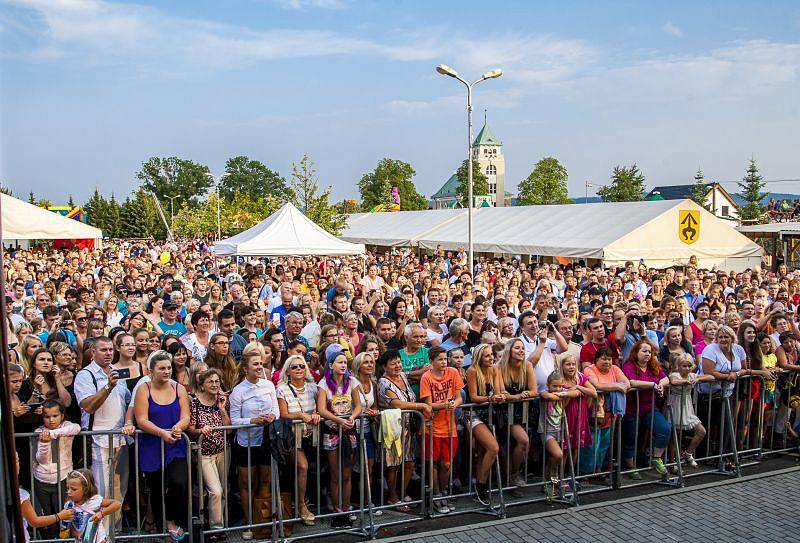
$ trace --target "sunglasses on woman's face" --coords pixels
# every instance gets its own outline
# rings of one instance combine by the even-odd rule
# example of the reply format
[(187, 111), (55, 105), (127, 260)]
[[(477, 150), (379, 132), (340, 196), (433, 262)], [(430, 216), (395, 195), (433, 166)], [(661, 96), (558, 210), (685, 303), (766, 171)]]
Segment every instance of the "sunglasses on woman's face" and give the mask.
[(290, 366), (290, 370), (301, 369), (305, 370), (306, 366), (303, 364), (293, 364), (291, 365)]

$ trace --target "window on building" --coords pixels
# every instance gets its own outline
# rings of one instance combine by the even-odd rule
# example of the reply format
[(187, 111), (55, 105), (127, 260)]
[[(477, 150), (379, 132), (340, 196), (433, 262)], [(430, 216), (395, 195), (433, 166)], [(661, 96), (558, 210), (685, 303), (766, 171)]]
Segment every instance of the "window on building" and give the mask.
[(728, 216), (729, 214), (729, 206), (727, 206), (723, 205), (722, 207), (721, 205), (721, 215), (724, 216)]
[(493, 195), (497, 193), (497, 185), (494, 183), (490, 183), (489, 186), (489, 193)]
[(496, 175), (497, 173), (497, 169), (495, 165), (491, 164), (487, 166), (486, 171), (486, 175)]

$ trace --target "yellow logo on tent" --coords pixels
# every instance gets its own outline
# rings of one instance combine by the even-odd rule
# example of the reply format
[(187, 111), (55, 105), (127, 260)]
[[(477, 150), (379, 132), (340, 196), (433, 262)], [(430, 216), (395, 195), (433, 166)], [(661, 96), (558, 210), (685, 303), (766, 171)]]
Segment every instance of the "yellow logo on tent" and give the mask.
[(698, 240), (700, 232), (700, 213), (696, 210), (679, 210), (679, 216), (678, 235), (680, 240), (687, 244), (692, 244)]

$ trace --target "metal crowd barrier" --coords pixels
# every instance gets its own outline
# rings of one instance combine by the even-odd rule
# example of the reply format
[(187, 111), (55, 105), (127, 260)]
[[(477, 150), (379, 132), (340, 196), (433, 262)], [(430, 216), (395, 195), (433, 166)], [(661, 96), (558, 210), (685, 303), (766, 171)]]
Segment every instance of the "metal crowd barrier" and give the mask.
[[(146, 516), (142, 516), (142, 499), (148, 499), (146, 506), (150, 503), (148, 497), (158, 490), (150, 488), (146, 494), (141, 487), (141, 473), (138, 467), (139, 441), (144, 432), (137, 429), (133, 435), (127, 437), (119, 431), (82, 431), (73, 437), (73, 442), (79, 439), (81, 455), (78, 461), (73, 457), (73, 470), (92, 467), (92, 449), (107, 439), (108, 454), (107, 476), (105, 489), (95, 480), (102, 497), (123, 501), (123, 509), (119, 512), (109, 516), (103, 521), (112, 542), (119, 541), (154, 539), (162, 539), (170, 536), (166, 529), (166, 501), (161, 499), (161, 512), (151, 511), (153, 515), (160, 514), (163, 531), (158, 533), (147, 533), (144, 529)], [(35, 480), (33, 466), (38, 438), (38, 433), (22, 433), (14, 435), (17, 441), (26, 439), (31, 461), (29, 478), (31, 502), (34, 509), (41, 512), (36, 490), (40, 483)], [(185, 529), (188, 543), (192, 543), (192, 526), (193, 510), (191, 496), (192, 483), (191, 462), (191, 442), (188, 435), (183, 433), (181, 438), (186, 445), (187, 487), (188, 497), (185, 509), (186, 515)], [(60, 461), (60, 443), (63, 438), (51, 440), (51, 457), (56, 460), (57, 498), (62, 507), (68, 501), (62, 487), (69, 473), (63, 473)], [(135, 520), (133, 526), (123, 526), (123, 517), (130, 516), (132, 503), (126, 502), (125, 497), (130, 486), (132, 476), (134, 480)], [(64, 541), (60, 538), (44, 538), (38, 537), (42, 531), (46, 533), (59, 530), (59, 525), (38, 530), (33, 529), (32, 543), (40, 543)], [(165, 487), (165, 442), (159, 439), (161, 460), (161, 492)], [(126, 444), (118, 446), (114, 445), (115, 437), (121, 437)], [(117, 479), (119, 479), (120, 495), (116, 493)], [(95, 436), (102, 436), (98, 443), (93, 440)], [(125, 466), (118, 474), (117, 470), (119, 466)], [(58, 509), (46, 514), (54, 514), (62, 509)], [(131, 455), (122, 461), (122, 455)]]
[[(210, 527), (201, 455), (203, 435), (194, 444), (183, 434), (187, 447), (187, 485), (192, 490), (192, 471), (197, 469), (197, 507), (190, 489), (185, 503), (188, 543), (205, 543), (210, 537), (250, 530), (262, 533), (259, 540), (290, 541), (347, 533), (373, 539), (382, 528), (441, 516), (436, 506), (443, 500), (456, 507), (447, 514), (478, 513), (504, 518), (507, 507), (545, 501), (542, 491), (548, 483), (546, 450), (539, 433), (537, 413), (548, 408), (550, 402), (536, 398), (501, 403), (463, 404), (457, 409), (455, 431), (448, 435), (451, 447), (458, 438), (458, 449), (451, 460), (449, 478), (440, 498), (432, 492), (433, 456), (425, 460), (434, 438), (431, 425), (419, 411), (402, 411), (401, 456), (399, 466), (388, 467), (380, 424), (371, 426), (375, 459), (371, 470), (366, 433), (370, 418), (361, 416), (357, 434), (357, 446), (352, 455), (337, 454), (339, 485), (333, 490), (342, 504), (345, 461), (358, 476), (349, 480), (358, 507), (345, 513), (325, 509), (325, 501), (335, 502), (329, 492), (330, 471), (321, 433), (312, 439), (310, 450), (305, 451), (308, 469), (305, 495), (300, 495), (298, 484), (300, 440), (295, 440), (295, 451), (289, 464), (279, 465), (270, 454), (270, 481), (268, 487), (254, 489), (252, 447), (247, 447), (247, 503), (242, 504), (243, 520), (231, 509), (233, 488), (227, 483), (231, 472), (230, 436), (224, 440), (221, 492), (223, 527)], [(784, 423), (799, 418), (781, 378), (770, 402), (766, 392), (768, 380), (758, 376), (744, 376), (723, 384), (723, 393), (700, 394), (697, 386), (670, 387), (660, 399), (654, 390), (631, 390), (625, 397), (634, 415), (607, 412), (607, 417), (598, 417), (600, 401), (589, 402), (586, 397), (568, 400), (577, 403), (577, 417), (570, 423), (565, 413), (561, 421), (561, 458), (553, 502), (577, 506), (581, 494), (649, 484), (683, 485), (685, 478), (711, 474), (739, 477), (741, 467), (772, 455), (794, 451)], [(133, 495), (123, 510), (130, 524), (125, 526), (116, 515), (109, 519), (111, 541), (165, 538), (169, 533), (142, 533), (147, 513), (160, 514), (163, 527), (166, 523), (166, 504), (162, 503), (161, 511), (148, 511), (148, 494), (142, 490), (137, 467), (140, 430), (122, 452), (132, 456)], [(478, 413), (486, 417), (484, 422), (501, 449), (488, 473), (488, 503), (476, 496), (476, 445), (472, 420)], [(654, 416), (639, 412), (642, 399), (653, 399), (653, 410), (661, 410), (671, 430), (663, 461), (670, 473), (662, 478), (653, 472)], [(692, 432), (680, 428), (687, 394), (706, 433), (693, 455), (699, 467), (689, 468), (683, 454)], [(80, 432), (74, 468), (89, 467), (94, 436), (102, 436), (111, 445), (120, 432)], [(253, 522), (253, 498), (268, 488), (271, 517)], [(511, 468), (516, 438), (527, 437), (527, 449), (516, 472)], [(315, 518), (315, 526), (305, 526), (297, 505), (307, 499)], [(110, 490), (105, 497), (125, 499), (115, 494), (113, 482), (118, 466), (113, 454), (107, 467)], [(326, 522), (347, 513), (355, 518), (350, 528), (333, 528)], [(633, 466), (624, 466), (622, 442), (625, 437), (634, 444)], [(32, 459), (35, 454), (36, 433), (16, 434), (20, 443), (27, 439)], [(390, 478), (398, 488), (399, 503), (388, 503), (387, 482)], [(38, 543), (61, 541), (35, 530), (32, 541)], [(32, 468), (29, 477), (32, 504), (39, 510)], [(667, 408), (670, 393), (680, 396), (678, 412)], [(216, 430), (230, 432), (256, 426), (217, 426)], [(58, 459), (59, 440), (52, 440), (53, 458)], [(575, 420), (580, 423), (586, 415), (588, 426), (573, 427)], [(338, 428), (340, 450), (346, 435)], [(59, 486), (58, 503), (67, 501)], [(57, 480), (64, 477), (58, 464)], [(288, 486), (281, 494), (282, 478)], [(161, 440), (162, 466), (165, 446)]]

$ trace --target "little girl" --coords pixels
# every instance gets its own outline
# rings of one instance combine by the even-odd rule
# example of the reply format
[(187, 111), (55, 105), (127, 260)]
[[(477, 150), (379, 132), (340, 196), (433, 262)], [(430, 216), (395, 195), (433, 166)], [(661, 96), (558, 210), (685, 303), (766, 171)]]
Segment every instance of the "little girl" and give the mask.
[[(39, 435), (33, 464), (34, 490), (37, 502), (45, 515), (51, 515), (61, 510), (61, 505), (66, 494), (66, 487), (64, 483), (73, 467), (72, 456), (72, 446), (73, 436), (77, 435), (81, 429), (79, 425), (71, 422), (65, 422), (65, 409), (62, 404), (50, 398), (43, 403), (43, 425), (36, 430)], [(55, 538), (59, 535), (57, 529), (49, 528), (41, 531), (46, 538)], [(58, 458), (53, 459), (53, 443), (56, 439), (58, 443)]]
[(68, 522), (62, 522), (62, 528), (70, 530), (70, 536), (74, 538), (76, 543), (105, 543), (109, 540), (102, 522), (103, 518), (121, 510), (121, 504), (118, 500), (106, 499), (97, 494), (97, 488), (91, 471), (87, 469), (80, 469), (70, 473), (67, 479), (67, 501), (64, 508), (74, 511), (74, 518)]
[[(23, 519), (24, 534), (26, 543), (30, 542), (30, 537), (28, 531), (29, 526), (36, 528), (42, 528), (58, 524), (60, 522), (72, 520), (74, 516), (74, 511), (67, 509), (62, 510), (55, 514), (39, 516), (31, 503), (29, 492), (21, 487), (19, 487), (19, 492), (20, 508)], [(18, 453), (16, 456), (16, 468), (17, 476), (19, 477), (20, 462)]]
[(694, 357), (687, 353), (675, 355), (671, 358), (672, 366), (670, 375), (664, 379), (669, 381), (669, 395), (667, 401), (670, 419), (676, 429), (693, 431), (692, 438), (687, 448), (682, 454), (683, 460), (691, 467), (695, 469), (698, 465), (694, 458), (695, 451), (706, 435), (706, 431), (700, 420), (695, 413), (693, 405), (693, 387), (699, 382), (715, 380), (712, 375), (699, 375), (693, 372), (695, 365)]
[(558, 485), (558, 477), (560, 465), (563, 459), (562, 434), (562, 425), (565, 413), (564, 406), (566, 398), (580, 396), (580, 391), (575, 389), (569, 391), (563, 390), (564, 379), (562, 374), (557, 370), (550, 373), (547, 379), (548, 390), (541, 393), (540, 398), (545, 402), (540, 409), (539, 432), (547, 454), (546, 467), (545, 473), (549, 476), (550, 482), (545, 484), (546, 503), (552, 503), (554, 492)]

